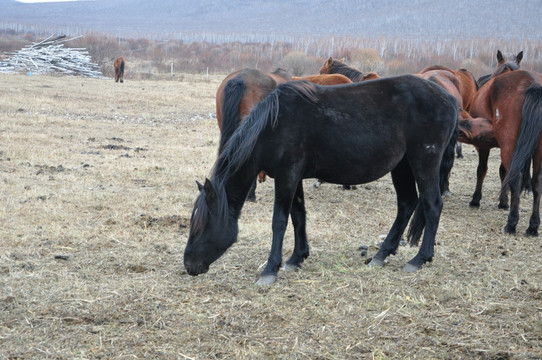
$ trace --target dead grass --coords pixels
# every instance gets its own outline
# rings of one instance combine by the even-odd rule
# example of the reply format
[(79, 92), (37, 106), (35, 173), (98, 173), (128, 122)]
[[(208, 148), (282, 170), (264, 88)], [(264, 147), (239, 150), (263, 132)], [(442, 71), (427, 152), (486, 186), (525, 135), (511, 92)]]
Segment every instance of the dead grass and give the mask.
[[(375, 253), (380, 234), (386, 234), (395, 213), (395, 196), (389, 177), (348, 192), (328, 183), (316, 191), (307, 180), (306, 191), (311, 255), (299, 273), (280, 273), (277, 283), (267, 288), (253, 285), (269, 252), (273, 188), (272, 179), (257, 188), (258, 203), (246, 205), (240, 222), (239, 242), (204, 275), (190, 278), (183, 269), (182, 258), (196, 188), (194, 180), (203, 180), (210, 170), (216, 155), (218, 128), (209, 114), (214, 112), (214, 93), (221, 78), (185, 78), (181, 81), (128, 80), (122, 85), (112, 81), (67, 77), (0, 75), (0, 347), (0, 359), (66, 358), (263, 359), (537, 359), (542, 357), (542, 287), (541, 240), (501, 234), (507, 214), (496, 208), (498, 151), (493, 152), (480, 210), (467, 207), (475, 182), (476, 153), (471, 146), (465, 148), (466, 158), (457, 162), (450, 182), (454, 196), (445, 199), (434, 262), (415, 274), (405, 274), (399, 270), (418, 249), (405, 247), (382, 269), (368, 269), (357, 249), (362, 244), (369, 246), (369, 256)], [(530, 210), (530, 199), (523, 197), (519, 229), (526, 229)], [(284, 252), (292, 251), (292, 234), (288, 231)]]

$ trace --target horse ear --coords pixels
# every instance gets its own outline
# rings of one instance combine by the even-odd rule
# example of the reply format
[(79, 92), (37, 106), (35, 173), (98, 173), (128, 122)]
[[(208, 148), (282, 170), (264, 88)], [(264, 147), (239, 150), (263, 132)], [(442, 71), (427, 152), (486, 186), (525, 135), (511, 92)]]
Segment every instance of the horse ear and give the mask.
[(200, 193), (203, 189), (203, 185), (196, 180), (197, 185), (198, 187), (198, 191), (200, 191)]
[(213, 185), (210, 180), (206, 178), (203, 188), (205, 192), (206, 199), (208, 204), (210, 204), (216, 201), (217, 198), (216, 193), (216, 192)]
[(326, 63), (326, 67), (330, 67), (333, 63), (333, 58), (331, 57), (329, 57)]
[(339, 60), (339, 62), (344, 63), (345, 59), (346, 58), (343, 58)]
[(498, 63), (499, 65), (503, 63), (504, 62), (504, 58), (500, 50), (498, 50), (497, 53), (497, 57)]
[(519, 65), (523, 58), (523, 51), (520, 51), (517, 55), (516, 57), (516, 61), (517, 65)]

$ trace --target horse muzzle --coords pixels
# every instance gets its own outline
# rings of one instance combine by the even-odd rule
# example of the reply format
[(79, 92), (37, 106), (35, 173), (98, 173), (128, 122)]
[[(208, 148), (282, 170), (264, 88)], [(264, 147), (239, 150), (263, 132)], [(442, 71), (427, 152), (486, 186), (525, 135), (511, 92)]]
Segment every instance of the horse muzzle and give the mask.
[(208, 272), (209, 268), (209, 266), (203, 263), (198, 263), (198, 264), (190, 262), (185, 260), (184, 264), (187, 271), (189, 275), (194, 276)]

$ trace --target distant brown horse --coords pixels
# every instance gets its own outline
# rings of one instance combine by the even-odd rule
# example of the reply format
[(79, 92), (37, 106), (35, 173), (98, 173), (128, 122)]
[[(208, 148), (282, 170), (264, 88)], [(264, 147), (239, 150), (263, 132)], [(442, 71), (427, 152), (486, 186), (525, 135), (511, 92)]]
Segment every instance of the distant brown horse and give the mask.
[(498, 50), (496, 55), (497, 61), (497, 66), (495, 71), (491, 74), (489, 74), (479, 77), (477, 81), (478, 87), (480, 87), (487, 82), (490, 78), (501, 74), (507, 72), (517, 70), (520, 68), (520, 64), (523, 58), (523, 51), (520, 51), (517, 55), (513, 55), (508, 57), (506, 57), (502, 54), (500, 50)]
[(344, 75), (354, 82), (357, 82), (375, 79), (379, 78), (380, 76), (374, 72), (364, 73), (357, 69), (351, 66), (344, 64), (344, 59), (339, 60), (335, 60), (330, 56), (324, 63), (320, 69), (320, 74), (340, 74)]
[[(284, 69), (278, 68), (273, 72), (269, 73), (254, 69), (247, 68), (233, 72), (228, 75), (219, 86), (216, 95), (216, 113), (218, 126), (221, 131), (219, 146), (219, 154), (221, 153), (225, 145), (239, 125), (242, 120), (249, 114), (253, 107), (257, 104), (280, 84), (292, 80), (290, 74)], [(256, 178), (249, 192), (247, 200), (251, 201), (255, 201)], [(260, 182), (265, 181), (265, 173), (261, 172), (257, 177)]]
[(118, 82), (123, 83), (123, 78), (125, 66), (125, 60), (123, 57), (119, 57), (114, 60), (114, 63), (115, 82)]
[(323, 74), (319, 75), (313, 75), (298, 77), (293, 77), (292, 80), (296, 81), (301, 80), (305, 80), (316, 84), (323, 85), (335, 85), (351, 83), (353, 81), (344, 75), (340, 74)]
[[(540, 223), (539, 207), (542, 188), (542, 74), (530, 71), (516, 70), (493, 77), (483, 86), (479, 89), (471, 113), (475, 117), (487, 119), (491, 121), (494, 136), (501, 150), (501, 200), (509, 188), (511, 193), (510, 208), (507, 224), (504, 229), (506, 233), (515, 233), (519, 217), (519, 199), (521, 188), (526, 186), (531, 160), (533, 166), (532, 180), (533, 200), (532, 213), (526, 235), (537, 236)], [(474, 193), (471, 205), (478, 203), (482, 195)]]

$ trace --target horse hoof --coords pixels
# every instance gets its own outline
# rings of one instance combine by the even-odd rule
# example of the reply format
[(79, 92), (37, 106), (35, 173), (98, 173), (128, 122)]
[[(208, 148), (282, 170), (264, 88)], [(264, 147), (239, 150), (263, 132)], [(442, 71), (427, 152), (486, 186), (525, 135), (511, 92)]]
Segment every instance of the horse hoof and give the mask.
[(469, 204), (470, 207), (473, 208), (478, 208), (480, 207), (480, 203), (478, 202), (471, 201)]
[(500, 204), (499, 203), (498, 208), (503, 210), (507, 210), (509, 209), (509, 205), (504, 204)]
[(504, 233), (507, 234), (512, 235), (516, 234), (516, 228), (508, 225), (506, 225), (503, 230)]
[(373, 257), (369, 263), (367, 265), (370, 267), (383, 267), (384, 265), (384, 260), (383, 260)]
[(276, 280), (277, 276), (275, 275), (262, 275), (256, 283), (256, 285), (260, 286), (265, 285), (269, 285), (273, 284)]
[(525, 234), (526, 236), (537, 237), (538, 237), (539, 233), (538, 235), (538, 231), (539, 230), (535, 229), (528, 228)]
[(404, 272), (413, 273), (421, 269), (422, 268), (409, 263), (408, 263), (404, 266), (403, 270)]
[(301, 267), (293, 264), (290, 264), (286, 263), (283, 268), (284, 271), (287, 272), (295, 272)]

